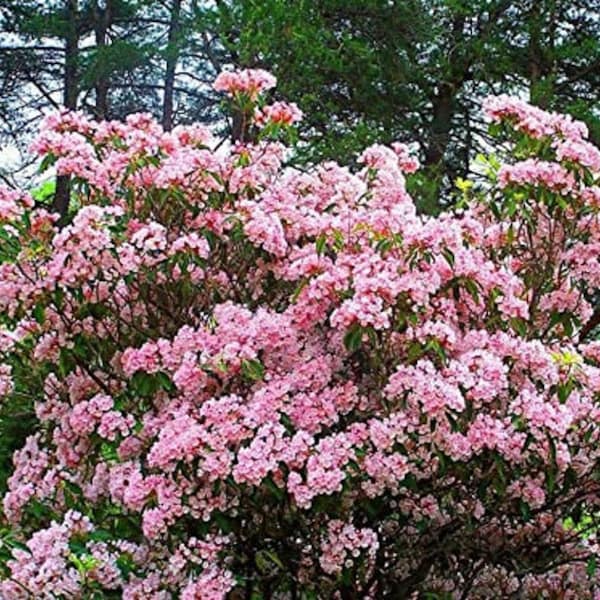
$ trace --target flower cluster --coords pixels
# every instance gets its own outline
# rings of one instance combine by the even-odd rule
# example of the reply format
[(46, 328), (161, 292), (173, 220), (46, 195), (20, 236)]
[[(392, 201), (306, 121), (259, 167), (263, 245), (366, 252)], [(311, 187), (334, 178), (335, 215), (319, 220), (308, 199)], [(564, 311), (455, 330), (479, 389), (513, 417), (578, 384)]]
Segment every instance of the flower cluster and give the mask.
[[(283, 167), (288, 149), (267, 137), (223, 148), (200, 126), (165, 132), (147, 115), (133, 115), (124, 122), (95, 122), (76, 112), (51, 115), (33, 149), (71, 178), (79, 208), (61, 229), (55, 216), (20, 193), (0, 191), (0, 229), (6, 248), (0, 256), (0, 395), (6, 404), (26, 389), (39, 425), (17, 453), (2, 507), (15, 536), (11, 557), (0, 557), (0, 597), (10, 600), (33, 597), (77, 598), (119, 594), (127, 599), (258, 597), (557, 597), (596, 598), (600, 592), (596, 538), (600, 500), (600, 352), (591, 335), (600, 319), (593, 306), (600, 288), (598, 154), (581, 123), (503, 96), (487, 102), (488, 115), (517, 141), (518, 151), (490, 173), (489, 185), (471, 188), (468, 207), (433, 218), (418, 215), (405, 181), (419, 166), (405, 145), (367, 147), (352, 170), (329, 161), (305, 172)], [(292, 125), (301, 115), (295, 105), (263, 103), (276, 80), (262, 70), (220, 74), (214, 87), (248, 103), (256, 124)]]
[(216, 91), (221, 91), (233, 96), (241, 93), (245, 94), (252, 100), (256, 100), (261, 93), (276, 86), (276, 79), (273, 75), (266, 71), (261, 69), (246, 69), (239, 71), (223, 72), (218, 75), (213, 86)]
[(302, 112), (295, 103), (276, 102), (255, 110), (254, 120), (257, 125), (262, 126), (269, 122), (275, 124), (288, 126), (300, 121), (303, 115)]
[(333, 519), (328, 526), (327, 538), (322, 545), (322, 554), (320, 558), (320, 565), (326, 573), (339, 573), (344, 568), (351, 568), (355, 560), (360, 557), (362, 553), (366, 552), (370, 560), (374, 560), (379, 546), (376, 533), (369, 529), (357, 529), (353, 526)]

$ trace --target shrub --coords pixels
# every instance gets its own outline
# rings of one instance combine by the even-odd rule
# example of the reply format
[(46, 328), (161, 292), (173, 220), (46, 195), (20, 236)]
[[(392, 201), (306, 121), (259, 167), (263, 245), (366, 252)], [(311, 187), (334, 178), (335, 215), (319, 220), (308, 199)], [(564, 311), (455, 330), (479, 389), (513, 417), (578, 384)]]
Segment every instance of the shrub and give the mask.
[(74, 214), (65, 227), (23, 193), (4, 190), (0, 198), (2, 249), (0, 271), (1, 353), (0, 388), (6, 407), (24, 392), (33, 397), (38, 425), (15, 456), (3, 509), (13, 531), (4, 539), (2, 598), (385, 598), (598, 597), (595, 531), (599, 498), (600, 344), (587, 341), (600, 318), (592, 306), (600, 280), (599, 151), (587, 141), (584, 125), (507, 97), (493, 98), (485, 106), (506, 161), (480, 160), (487, 184), (460, 183), (465, 202), (461, 210), (435, 218), (419, 217), (405, 187), (405, 175), (418, 167), (404, 145), (372, 146), (361, 155), (357, 172), (327, 162), (304, 173), (285, 167), (286, 149), (279, 141), (300, 113), (292, 104), (265, 105), (266, 92), (275, 82), (264, 72), (248, 71), (219, 77), (217, 87), (228, 94), (248, 142), (220, 148), (202, 127), (178, 128), (167, 134), (146, 115), (130, 116), (125, 123), (91, 121), (76, 112), (49, 116), (34, 150), (74, 180)]

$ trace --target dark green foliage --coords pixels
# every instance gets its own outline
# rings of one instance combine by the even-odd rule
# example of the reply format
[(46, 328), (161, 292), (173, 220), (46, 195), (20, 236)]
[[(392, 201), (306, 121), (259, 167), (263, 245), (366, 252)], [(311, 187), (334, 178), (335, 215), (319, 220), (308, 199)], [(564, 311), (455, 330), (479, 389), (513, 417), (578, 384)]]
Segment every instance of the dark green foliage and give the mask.
[(42, 4), (34, 0), (6, 0), (0, 10), (0, 28), (15, 35), (0, 53), (3, 92), (0, 109), (4, 139), (11, 135), (22, 141), (27, 126), (36, 127), (38, 113), (57, 100), (65, 84), (65, 41), (74, 30), (79, 40), (76, 61), (77, 106), (99, 116), (120, 118), (134, 111), (149, 111), (167, 123), (217, 122), (216, 98), (209, 85), (217, 72), (227, 66), (270, 68), (278, 77), (280, 95), (298, 103), (306, 115), (300, 137), (312, 141), (301, 145), (295, 160), (300, 163), (332, 158), (349, 162), (370, 142), (414, 141), (425, 168), (410, 184), (425, 212), (434, 212), (455, 200), (451, 192), (456, 178), (467, 176), (472, 160), (490, 142), (479, 108), (483, 95), (504, 92), (526, 95), (541, 106), (569, 111), (589, 124), (595, 142), (600, 141), (600, 0), (260, 0), (219, 0), (210, 4), (195, 0), (59, 0)]
[(316, 142), (304, 147), (300, 158), (308, 161), (335, 157), (349, 162), (367, 143), (400, 140), (417, 143), (425, 171), (412, 185), (419, 193), (422, 208), (431, 213), (454, 199), (448, 193), (457, 178), (466, 176), (471, 161), (489, 140), (479, 109), (482, 95), (503, 92), (530, 95), (533, 101), (543, 106), (568, 111), (588, 122), (596, 140), (600, 130), (600, 3), (596, 0), (475, 0), (467, 2), (460, 0), (322, 0), (317, 2), (289, 0), (232, 0), (215, 3), (214, 26), (236, 65), (269, 67), (278, 77), (280, 93), (297, 101), (307, 116), (302, 133)]

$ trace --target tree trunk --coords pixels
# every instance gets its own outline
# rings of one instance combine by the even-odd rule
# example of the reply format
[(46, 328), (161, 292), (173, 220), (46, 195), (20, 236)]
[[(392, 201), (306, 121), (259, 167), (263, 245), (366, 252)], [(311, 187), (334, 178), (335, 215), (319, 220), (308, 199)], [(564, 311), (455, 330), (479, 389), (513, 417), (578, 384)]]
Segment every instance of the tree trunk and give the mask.
[(432, 105), (432, 116), (428, 133), (426, 145), (424, 149), (424, 169), (427, 174), (427, 183), (421, 191), (418, 206), (419, 211), (428, 214), (436, 214), (440, 211), (442, 190), (444, 186), (444, 178), (450, 174), (445, 160), (445, 156), (450, 140), (452, 119), (456, 109), (455, 102), (456, 87), (448, 83), (441, 83), (431, 101)]
[(535, 1), (532, 6), (529, 16), (528, 70), (529, 82), (530, 102), (545, 109), (550, 107), (553, 94), (553, 83), (552, 78), (554, 50), (554, 37), (556, 33), (556, 7), (553, 1), (545, 3)]
[(529, 86), (530, 102), (543, 106), (547, 105), (545, 99), (540, 95), (539, 86), (542, 75), (542, 62), (540, 40), (541, 31), (540, 30), (540, 19), (538, 3), (534, 1), (533, 7), (529, 16), (529, 32), (528, 55), (528, 63), (527, 68), (529, 80)]
[(100, 71), (95, 83), (95, 116), (99, 119), (104, 119), (108, 118), (109, 104), (108, 105), (109, 78), (107, 74), (106, 61), (106, 57), (102, 55), (107, 43), (107, 34), (112, 18), (112, 0), (106, 0), (105, 8), (101, 8), (98, 0), (95, 0), (93, 8), (94, 19), (95, 39), (96, 46), (100, 59), (99, 63)]
[[(78, 0), (66, 0), (66, 14), (68, 21), (68, 25), (65, 35), (65, 57), (63, 87), (63, 105), (70, 110), (77, 109), (78, 89), (78, 46), (79, 42), (78, 23)], [(71, 185), (69, 176), (61, 175), (56, 177), (56, 188), (52, 206), (53, 211), (58, 212), (60, 216), (60, 221), (63, 223), (68, 212)]]
[(429, 172), (432, 184), (425, 202), (424, 208), (426, 212), (434, 213), (439, 210), (442, 185), (444, 177), (450, 174), (445, 160), (445, 156), (450, 142), (453, 118), (456, 110), (456, 96), (469, 76), (469, 71), (473, 58), (471, 52), (456, 53), (454, 49), (459, 48), (464, 35), (465, 17), (459, 10), (452, 20), (451, 37), (452, 42), (447, 51), (448, 57), (448, 69), (443, 78), (436, 87), (431, 99), (432, 107), (432, 117), (429, 132), (429, 140), (425, 149), (425, 166)]
[(168, 44), (166, 56), (166, 66), (163, 105), (162, 123), (164, 130), (169, 131), (173, 128), (174, 91), (175, 77), (175, 72), (179, 55), (179, 37), (181, 4), (181, 0), (173, 0), (168, 35)]
[(432, 100), (432, 118), (430, 132), (430, 141), (428, 146), (425, 151), (425, 165), (433, 167), (441, 166), (450, 139), (451, 123), (454, 112), (454, 89), (450, 84), (444, 83), (440, 85), (437, 93)]

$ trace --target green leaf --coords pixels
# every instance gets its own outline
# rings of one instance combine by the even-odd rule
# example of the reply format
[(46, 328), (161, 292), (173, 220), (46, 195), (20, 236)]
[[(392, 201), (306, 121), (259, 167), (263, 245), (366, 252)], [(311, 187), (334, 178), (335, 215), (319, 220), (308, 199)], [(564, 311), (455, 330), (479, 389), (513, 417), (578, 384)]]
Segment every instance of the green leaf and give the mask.
[(56, 187), (56, 183), (54, 179), (52, 179), (43, 183), (38, 187), (31, 190), (31, 195), (36, 201), (41, 202), (45, 201), (54, 195)]
[(447, 360), (447, 356), (445, 351), (439, 340), (435, 338), (431, 338), (425, 346), (425, 351), (433, 351), (440, 359), (444, 364)]
[(274, 552), (270, 551), (265, 551), (266, 554), (271, 560), (274, 563), (283, 571), (285, 571), (285, 567), (280, 558)]
[(262, 380), (264, 376), (265, 370), (264, 366), (259, 360), (255, 359), (246, 359), (248, 360), (243, 360), (241, 365), (244, 376), (251, 380), (256, 381)]
[(500, 455), (495, 453), (494, 456), (494, 460), (496, 468), (496, 472), (498, 476), (495, 480), (494, 483), (495, 488), (499, 495), (503, 496), (506, 489), (507, 481), (504, 462)]
[(525, 522), (526, 522), (530, 521), (531, 517), (531, 511), (530, 507), (528, 503), (521, 499), (519, 501), (519, 506), (521, 514)]
[(68, 481), (64, 481), (63, 484), (65, 488), (69, 490), (72, 494), (80, 496), (84, 493), (83, 492), (80, 486), (72, 482)]
[(41, 325), (44, 323), (45, 317), (45, 306), (40, 303), (38, 303), (33, 309), (33, 315), (36, 321)]
[(415, 525), (419, 533), (423, 534), (428, 530), (429, 526), (429, 520), (425, 518), (415, 521)]
[(326, 249), (327, 238), (325, 234), (322, 234), (317, 237), (316, 242), (316, 252), (318, 256), (320, 256), (324, 253), (325, 247)]
[(343, 234), (338, 230), (334, 230), (333, 234), (334, 238), (334, 248), (338, 251), (339, 251), (344, 247), (345, 241)]
[(454, 254), (450, 249), (446, 248), (442, 250), (442, 254), (450, 266), (450, 267), (454, 267), (455, 263), (455, 258)]
[(411, 364), (415, 363), (418, 359), (422, 357), (425, 351), (421, 343), (417, 342), (413, 342), (408, 348), (407, 357), (407, 363)]
[(117, 450), (115, 445), (107, 442), (102, 442), (100, 449), (100, 453), (102, 457), (105, 462), (115, 462), (119, 460)]
[(393, 247), (394, 243), (393, 239), (388, 238), (384, 238), (384, 239), (379, 240), (374, 249), (382, 254), (384, 254)]
[(573, 390), (575, 386), (573, 379), (569, 378), (563, 383), (562, 383), (557, 386), (557, 395), (561, 404), (564, 404), (567, 400), (570, 394)]
[(76, 364), (73, 358), (70, 353), (67, 349), (64, 348), (60, 350), (58, 365), (61, 376), (64, 377), (67, 375), (75, 368)]
[(478, 304), (479, 301), (479, 289), (477, 283), (473, 280), (469, 278), (464, 278), (464, 287)]
[(72, 554), (69, 557), (70, 561), (74, 564), (80, 574), (83, 576), (87, 573), (92, 570), (100, 564), (100, 560), (91, 555), (87, 554), (79, 556)]
[(132, 557), (129, 553), (124, 553), (119, 556), (116, 561), (117, 568), (118, 568), (124, 578), (127, 578), (131, 572), (133, 572), (135, 568), (135, 564)]
[(77, 556), (85, 554), (88, 550), (84, 541), (82, 538), (75, 538), (68, 541), (68, 546), (72, 553)]
[(548, 433), (547, 437), (549, 445), (550, 451), (550, 464), (546, 471), (546, 489), (549, 494), (552, 494), (555, 488), (557, 471), (558, 469), (556, 459), (556, 446), (554, 441)]
[(363, 329), (358, 323), (354, 323), (348, 330), (345, 335), (343, 340), (345, 348), (351, 353), (355, 352), (360, 346), (362, 342)]
[(111, 532), (102, 529), (98, 529), (88, 534), (89, 539), (95, 541), (107, 541), (112, 540), (114, 536)]
[(488, 127), (488, 131), (490, 135), (490, 136), (495, 137), (499, 136), (501, 134), (502, 130), (502, 123), (492, 122)]
[(167, 373), (161, 371), (156, 373), (156, 378), (159, 385), (162, 389), (168, 392), (174, 392), (176, 389), (176, 387)]
[(226, 534), (230, 533), (233, 529), (233, 521), (227, 516), (223, 513), (219, 511), (214, 511), (213, 516), (214, 520), (218, 527)]
[(39, 519), (47, 519), (51, 513), (50, 509), (37, 499), (34, 499), (28, 503), (27, 507), (27, 511), (35, 517)]
[(309, 279), (305, 277), (300, 282), (293, 293), (291, 297), (291, 302), (294, 303), (296, 302), (299, 296), (302, 291), (306, 286), (308, 283)]
[(279, 501), (283, 499), (285, 495), (285, 491), (276, 485), (273, 480), (268, 476), (264, 481), (264, 483), (269, 490)]
[(596, 556), (591, 556), (587, 562), (586, 573), (590, 579), (594, 577), (597, 569), (597, 560)]
[(63, 289), (61, 288), (56, 288), (53, 295), (54, 299), (54, 302), (56, 306), (59, 310), (62, 308), (65, 294)]
[(134, 391), (142, 397), (151, 397), (157, 390), (159, 386), (159, 379), (152, 374), (139, 371), (132, 376), (131, 381)]
[(42, 160), (39, 168), (39, 172), (41, 173), (45, 171), (54, 164), (57, 160), (57, 156), (56, 156), (51, 153), (48, 153)]
[(412, 491), (415, 492), (418, 490), (418, 483), (416, 478), (414, 474), (412, 473), (408, 473), (404, 478), (402, 482), (403, 486)]
[(448, 469), (448, 463), (447, 458), (445, 454), (438, 450), (437, 452), (436, 450), (436, 457), (437, 455), (439, 465), (438, 474), (442, 477), (447, 473)]
[(255, 553), (254, 559), (256, 567), (259, 573), (263, 574), (268, 573), (271, 569), (271, 562), (267, 558), (264, 550), (260, 550)]
[(514, 317), (510, 319), (510, 324), (514, 331), (520, 335), (521, 337), (525, 337), (527, 333), (527, 322), (523, 319), (519, 317)]

